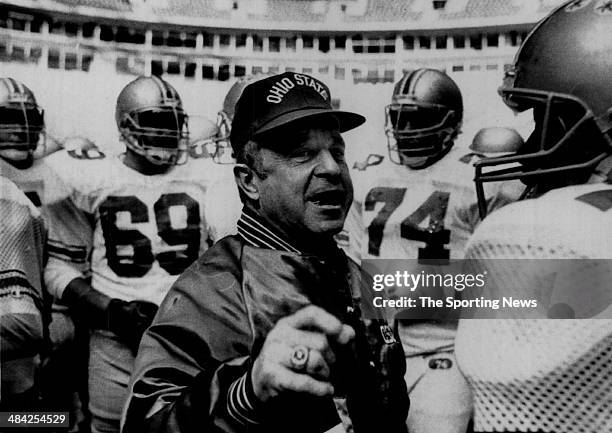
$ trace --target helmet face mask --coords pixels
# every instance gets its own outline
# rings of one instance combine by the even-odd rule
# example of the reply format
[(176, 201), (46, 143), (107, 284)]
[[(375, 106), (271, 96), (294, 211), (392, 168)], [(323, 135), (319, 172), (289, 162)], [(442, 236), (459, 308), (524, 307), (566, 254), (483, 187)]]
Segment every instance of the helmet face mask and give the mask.
[(443, 157), (450, 149), (460, 131), (463, 112), (462, 95), (453, 80), (441, 71), (430, 69), (419, 69), (415, 71), (407, 72), (395, 86), (391, 104), (385, 106), (385, 130), (390, 160), (394, 163), (416, 169), (428, 167)]
[(219, 111), (217, 115), (217, 125), (218, 131), (217, 135), (213, 140), (212, 138), (207, 146), (209, 154), (212, 156), (214, 162), (220, 164), (230, 164), (234, 163), (233, 154), (230, 142), (231, 123), (232, 119), (229, 114), (225, 111), (225, 105), (227, 105), (227, 97), (224, 106), (224, 110)]
[(128, 149), (140, 156), (153, 165), (162, 166), (170, 166), (184, 164), (188, 159), (187, 146), (189, 137), (188, 122), (188, 117), (182, 108), (182, 103), (178, 94), (174, 88), (158, 77), (139, 77), (124, 88), (118, 98), (116, 113), (116, 120), (121, 135)]
[(414, 168), (418, 168), (430, 165), (430, 159), (444, 153), (449, 148), (458, 132), (458, 126), (454, 120), (456, 114), (451, 110), (437, 106), (426, 106), (409, 103), (396, 102), (386, 106), (386, 123), (385, 130), (388, 142), (390, 159), (397, 164), (402, 164)]
[(186, 159), (188, 132), (188, 116), (181, 110), (161, 107), (133, 113), (126, 115), (124, 125), (120, 127), (121, 134), (125, 138), (127, 146), (144, 157), (150, 162), (157, 165), (176, 165), (184, 163)]
[[(484, 183), (519, 179), (531, 189), (540, 184), (554, 184), (565, 185), (585, 182), (589, 175), (601, 161), (607, 157), (612, 145), (612, 137), (602, 134), (596, 118), (584, 101), (572, 95), (528, 89), (510, 88), (501, 88), (499, 92), (503, 99), (515, 111), (533, 110), (535, 125), (534, 131), (517, 152), (506, 156), (485, 158), (475, 163), (476, 174), (475, 180), (481, 218), (486, 216), (486, 200), (484, 190)], [(590, 143), (588, 147), (582, 144)]]
[(12, 162), (25, 161), (23, 168), (27, 168), (33, 162), (33, 154), (37, 147), (45, 142), (45, 133), (44, 112), (37, 104), (33, 92), (22, 84), (11, 78), (0, 78), (0, 149), (4, 158)]
[(189, 157), (197, 159), (204, 158), (211, 159), (218, 164), (230, 164), (235, 162), (231, 157), (231, 151), (226, 149), (219, 130), (219, 124), (214, 122), (203, 115), (195, 114), (190, 117), (189, 129), (190, 129), (188, 149)]
[(43, 110), (35, 106), (28, 106), (24, 104), (22, 107), (0, 107), (0, 137), (2, 137), (0, 144), (0, 149), (14, 149), (31, 151), (35, 150), (45, 129)]
[(476, 163), (476, 186), (481, 217), (487, 215), (483, 183), (519, 179), (529, 187), (525, 196), (539, 195), (551, 189), (583, 183), (597, 170), (597, 166), (612, 153), (612, 89), (607, 80), (612, 63), (612, 15), (599, 3), (574, 0), (562, 4), (537, 24), (525, 40), (516, 55), (513, 67), (507, 70), (499, 93), (505, 103), (515, 112), (533, 108), (536, 129), (521, 148), (511, 155), (494, 158), (486, 158)]

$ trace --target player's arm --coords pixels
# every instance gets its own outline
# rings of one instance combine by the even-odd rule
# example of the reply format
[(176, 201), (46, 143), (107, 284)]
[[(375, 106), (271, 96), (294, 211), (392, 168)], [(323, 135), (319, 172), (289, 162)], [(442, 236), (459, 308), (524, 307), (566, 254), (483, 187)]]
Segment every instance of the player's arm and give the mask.
[(61, 301), (65, 290), (71, 281), (78, 278), (85, 279), (89, 276), (90, 269), (89, 258), (92, 247), (93, 231), (91, 217), (76, 206), (70, 197), (64, 197), (55, 202), (49, 203), (42, 207), (42, 212), (48, 225), (49, 231), (46, 248), (47, 248), (48, 259), (45, 269), (45, 281), (48, 291), (57, 301)]
[(119, 299), (113, 299), (93, 288), (89, 282), (89, 258), (92, 248), (93, 230), (93, 217), (82, 210), (71, 198), (69, 197), (44, 207), (44, 212), (51, 228), (47, 247), (49, 259), (45, 268), (45, 282), (50, 292), (56, 300), (68, 306), (76, 317), (93, 328), (112, 330), (136, 353), (143, 332), (150, 323), (157, 310), (157, 306), (149, 302), (139, 301), (126, 302)]
[(2, 359), (30, 358), (40, 352), (42, 348), (48, 311), (45, 304), (44, 288), (42, 282), (42, 272), (44, 261), (44, 245), (46, 234), (45, 224), (39, 212), (20, 190), (12, 182), (0, 177), (0, 219), (3, 225), (0, 231), (0, 243), (3, 247), (0, 253), (0, 263), (2, 267), (0, 274), (0, 292), (3, 296), (0, 300), (0, 350)]
[(111, 298), (94, 290), (89, 283), (90, 265), (88, 259), (92, 249), (93, 229), (92, 217), (79, 208), (70, 197), (66, 197), (56, 202), (50, 203), (43, 207), (43, 212), (50, 228), (47, 249), (49, 256), (44, 275), (47, 288), (57, 301), (70, 307), (74, 314), (85, 320), (89, 324), (97, 327), (103, 325), (105, 320), (105, 313)]
[(135, 354), (145, 329), (149, 326), (157, 310), (157, 305), (144, 301), (134, 301), (128, 302), (108, 296), (96, 290), (84, 278), (78, 277), (70, 281), (63, 292), (62, 301), (83, 321), (93, 328), (109, 330), (119, 337)]
[(81, 318), (86, 320), (89, 325), (96, 328), (105, 327), (107, 313), (111, 300), (111, 298), (94, 289), (87, 280), (81, 277), (76, 277), (67, 284), (63, 291), (61, 301), (73, 310)]

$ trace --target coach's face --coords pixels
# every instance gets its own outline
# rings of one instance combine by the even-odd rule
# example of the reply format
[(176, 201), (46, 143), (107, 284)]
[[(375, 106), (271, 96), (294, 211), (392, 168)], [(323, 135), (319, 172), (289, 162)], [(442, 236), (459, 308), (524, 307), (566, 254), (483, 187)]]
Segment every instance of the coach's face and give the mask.
[(345, 159), (345, 144), (338, 130), (333, 127), (321, 128), (312, 126), (289, 134), (272, 146), (260, 149), (260, 157), (262, 175), (255, 176), (259, 196), (260, 214), (289, 238), (299, 238), (303, 241), (312, 235), (333, 235), (341, 230), (353, 197), (353, 190), (348, 168)]

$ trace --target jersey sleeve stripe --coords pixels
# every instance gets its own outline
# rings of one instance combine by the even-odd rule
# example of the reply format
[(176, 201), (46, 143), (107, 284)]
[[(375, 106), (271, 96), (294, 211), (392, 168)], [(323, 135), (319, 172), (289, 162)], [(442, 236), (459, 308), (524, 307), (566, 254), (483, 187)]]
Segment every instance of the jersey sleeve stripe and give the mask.
[(58, 242), (47, 240), (47, 251), (50, 256), (63, 260), (67, 260), (76, 263), (85, 263), (87, 256), (87, 251), (85, 247), (81, 246), (71, 246)]
[(22, 294), (30, 294), (29, 296), (35, 297), (36, 299), (40, 299), (40, 295), (36, 289), (32, 285), (26, 277), (24, 273), (18, 270), (8, 270), (0, 273), (0, 296), (3, 296), (13, 294), (14, 290), (6, 290), (12, 288), (19, 287)]

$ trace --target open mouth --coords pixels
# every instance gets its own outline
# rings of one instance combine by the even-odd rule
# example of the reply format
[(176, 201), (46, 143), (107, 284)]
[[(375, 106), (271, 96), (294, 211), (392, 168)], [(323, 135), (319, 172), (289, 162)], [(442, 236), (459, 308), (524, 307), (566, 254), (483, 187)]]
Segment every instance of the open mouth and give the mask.
[(331, 209), (335, 209), (340, 208), (345, 204), (346, 196), (345, 192), (342, 190), (327, 190), (325, 191), (321, 191), (313, 194), (309, 197), (309, 201), (318, 206)]

